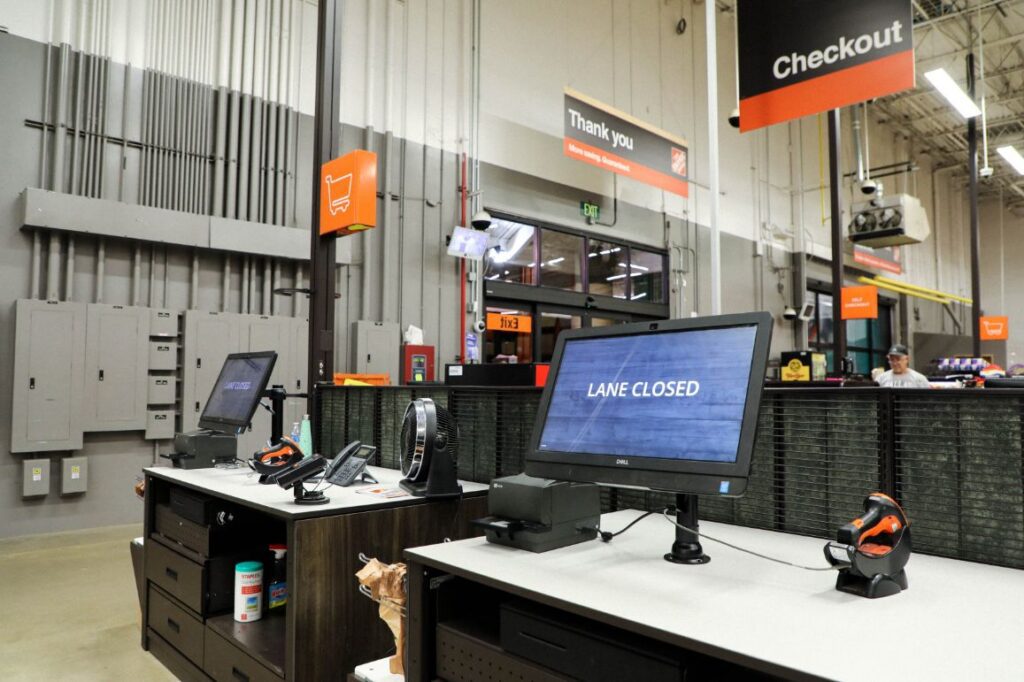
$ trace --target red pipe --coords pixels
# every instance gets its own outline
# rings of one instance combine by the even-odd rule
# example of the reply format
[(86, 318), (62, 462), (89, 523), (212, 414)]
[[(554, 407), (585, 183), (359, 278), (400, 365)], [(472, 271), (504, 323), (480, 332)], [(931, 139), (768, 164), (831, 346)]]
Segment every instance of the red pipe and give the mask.
[[(459, 259), (460, 293), (460, 307), (459, 311), (460, 329), (460, 362), (466, 363), (466, 282), (465, 259)], [(460, 225), (464, 227), (467, 225), (467, 163), (466, 154), (463, 152), (462, 159), (461, 172), (462, 176), (460, 189), (461, 193), (461, 220)]]

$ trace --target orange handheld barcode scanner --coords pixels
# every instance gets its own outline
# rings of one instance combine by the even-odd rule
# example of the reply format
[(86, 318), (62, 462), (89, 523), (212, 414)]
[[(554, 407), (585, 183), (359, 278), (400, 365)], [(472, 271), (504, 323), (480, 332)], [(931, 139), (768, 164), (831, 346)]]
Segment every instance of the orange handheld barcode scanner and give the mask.
[(889, 496), (879, 492), (869, 494), (864, 503), (865, 514), (838, 528), (837, 541), (827, 543), (824, 549), (826, 558), (832, 565), (840, 567), (836, 589), (869, 598), (888, 596), (907, 589), (908, 585), (904, 568), (911, 554), (911, 543), (909, 521), (899, 504)]

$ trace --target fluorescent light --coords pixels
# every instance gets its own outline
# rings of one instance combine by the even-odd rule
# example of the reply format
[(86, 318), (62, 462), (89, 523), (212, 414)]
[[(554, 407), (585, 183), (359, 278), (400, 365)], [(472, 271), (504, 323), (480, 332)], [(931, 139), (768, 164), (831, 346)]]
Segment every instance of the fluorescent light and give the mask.
[(981, 111), (974, 101), (968, 95), (952, 78), (944, 69), (940, 68), (925, 73), (925, 76), (932, 84), (964, 118), (973, 118), (981, 115)]
[[(630, 266), (632, 269), (636, 269), (644, 271), (649, 271), (649, 268), (647, 267), (635, 264), (631, 264)], [(617, 265), (624, 268), (628, 266), (624, 263), (618, 263)]]
[(631, 300), (637, 300), (643, 298), (647, 296), (647, 295), (648, 294), (645, 292), (631, 296)]
[(548, 261), (546, 265), (552, 266), (556, 265), (564, 261), (565, 259), (564, 257), (560, 257)]
[(1024, 175), (1024, 158), (1016, 148), (1012, 146), (1002, 146), (997, 149), (998, 152), (1019, 174)]
[(621, 279), (624, 279), (628, 276), (625, 274), (620, 274), (622, 275), (617, 275), (606, 277), (606, 281), (613, 281)]

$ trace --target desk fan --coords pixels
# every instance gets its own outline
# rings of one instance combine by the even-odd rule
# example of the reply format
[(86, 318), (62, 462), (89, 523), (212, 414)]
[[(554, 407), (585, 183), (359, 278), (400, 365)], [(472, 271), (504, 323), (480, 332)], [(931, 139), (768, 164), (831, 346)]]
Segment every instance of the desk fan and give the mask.
[(432, 498), (457, 497), (462, 494), (462, 489), (457, 480), (457, 460), (459, 433), (457, 424), (449, 411), (428, 398), (414, 399), (408, 406), (404, 415), (401, 434), (402, 472), (405, 477), (400, 482), (400, 487), (413, 495)]

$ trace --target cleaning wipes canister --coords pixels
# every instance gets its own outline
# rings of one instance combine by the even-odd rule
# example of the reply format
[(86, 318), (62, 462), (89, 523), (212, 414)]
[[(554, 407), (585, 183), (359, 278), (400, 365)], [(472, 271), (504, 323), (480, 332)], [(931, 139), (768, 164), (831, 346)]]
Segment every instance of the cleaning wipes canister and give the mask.
[(262, 614), (262, 597), (263, 563), (256, 561), (249, 561), (236, 564), (235, 573), (234, 619), (239, 622), (249, 622), (259, 620)]

